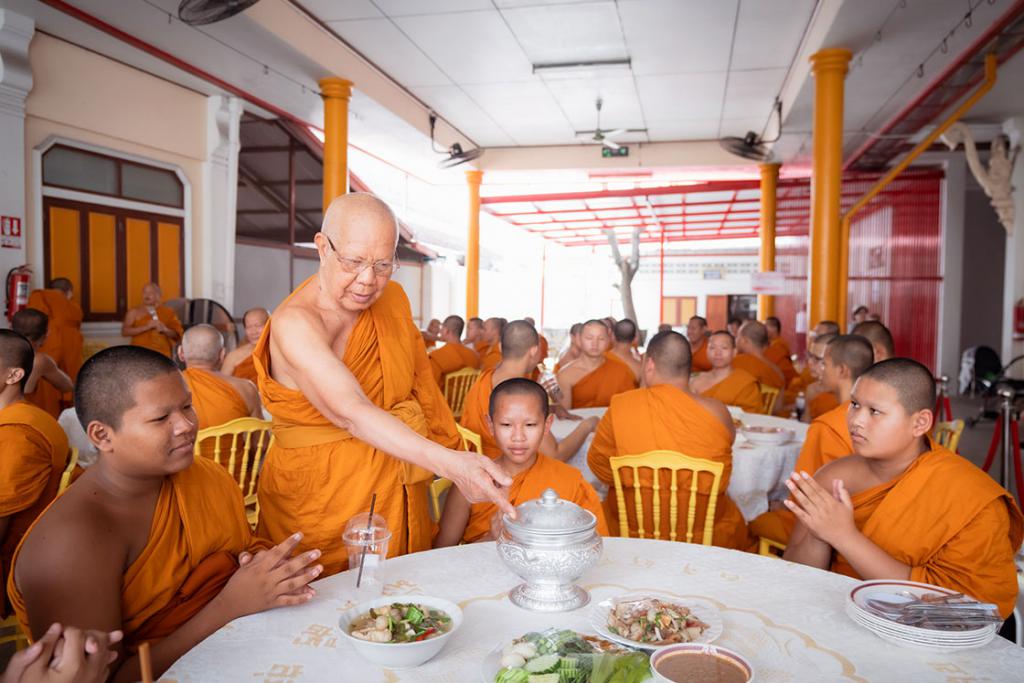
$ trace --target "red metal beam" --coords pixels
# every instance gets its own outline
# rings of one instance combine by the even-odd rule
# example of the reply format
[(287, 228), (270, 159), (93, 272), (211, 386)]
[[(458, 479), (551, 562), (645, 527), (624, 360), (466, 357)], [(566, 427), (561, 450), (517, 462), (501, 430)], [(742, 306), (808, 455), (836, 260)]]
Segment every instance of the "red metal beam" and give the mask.
[(732, 190), (755, 189), (759, 188), (759, 180), (741, 181), (714, 181), (696, 185), (668, 186), (649, 188), (637, 188), (618, 190), (606, 190), (583, 192), (522, 195), (490, 196), (481, 198), (481, 204), (521, 203), (537, 201), (559, 201), (587, 199), (621, 198), (652, 195), (675, 194), (687, 194), (697, 192), (728, 191)]

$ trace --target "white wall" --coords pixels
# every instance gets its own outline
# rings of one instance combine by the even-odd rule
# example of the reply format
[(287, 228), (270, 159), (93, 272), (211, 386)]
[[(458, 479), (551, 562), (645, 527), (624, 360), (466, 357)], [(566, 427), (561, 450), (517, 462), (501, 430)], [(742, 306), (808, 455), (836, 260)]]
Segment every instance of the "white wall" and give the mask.
[(236, 259), (233, 316), (238, 317), (248, 308), (263, 307), (272, 311), (292, 290), (289, 274), (290, 252), (286, 249), (268, 248), (237, 243), (235, 255)]

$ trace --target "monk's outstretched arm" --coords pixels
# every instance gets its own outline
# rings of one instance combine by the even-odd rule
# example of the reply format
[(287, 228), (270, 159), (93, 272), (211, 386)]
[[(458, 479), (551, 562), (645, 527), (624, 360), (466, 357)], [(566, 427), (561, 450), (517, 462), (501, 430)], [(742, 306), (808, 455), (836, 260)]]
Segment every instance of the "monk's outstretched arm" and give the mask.
[(594, 430), (598, 423), (598, 419), (592, 415), (576, 426), (574, 430), (557, 444), (557, 459), (564, 462), (572, 458), (577, 451), (582, 447), (588, 437)]
[(469, 503), (456, 487), (451, 487), (448, 492), (443, 511), (439, 521), (439, 530), (432, 547), (437, 548), (453, 546), (459, 544), (463, 537), (470, 517), (471, 507)]
[(496, 485), (509, 486), (512, 480), (492, 461), (484, 456), (451, 450), (422, 437), (392, 415), (378, 407), (368, 400), (356, 379), (327, 343), (327, 333), (321, 321), (311, 314), (293, 309), (286, 309), (277, 317), (271, 331), (271, 354), (283, 359), (299, 389), (320, 413), (333, 423), (375, 448), (452, 480), (460, 489), (470, 502), (492, 501), (503, 511), (515, 514), (505, 495)]
[(133, 337), (144, 333), (154, 328), (156, 322), (149, 318), (145, 318), (137, 325), (132, 325), (130, 321), (134, 320), (136, 313), (134, 309), (128, 312), (123, 321), (121, 335), (127, 337)]
[(44, 356), (41, 377), (54, 386), (55, 388), (63, 393), (69, 393), (74, 391), (74, 386), (70, 377), (59, 368), (50, 356)]

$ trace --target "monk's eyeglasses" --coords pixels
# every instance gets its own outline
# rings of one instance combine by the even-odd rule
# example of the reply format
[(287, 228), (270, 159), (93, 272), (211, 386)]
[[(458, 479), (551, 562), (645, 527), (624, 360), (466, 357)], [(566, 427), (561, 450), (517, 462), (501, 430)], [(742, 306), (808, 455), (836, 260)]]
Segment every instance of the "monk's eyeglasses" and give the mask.
[(347, 257), (341, 255), (336, 248), (331, 239), (326, 233), (321, 232), (327, 241), (336, 258), (344, 271), (351, 274), (358, 275), (368, 268), (372, 268), (375, 275), (380, 276), (387, 276), (392, 274), (399, 269), (399, 262), (396, 260), (383, 260), (371, 261)]

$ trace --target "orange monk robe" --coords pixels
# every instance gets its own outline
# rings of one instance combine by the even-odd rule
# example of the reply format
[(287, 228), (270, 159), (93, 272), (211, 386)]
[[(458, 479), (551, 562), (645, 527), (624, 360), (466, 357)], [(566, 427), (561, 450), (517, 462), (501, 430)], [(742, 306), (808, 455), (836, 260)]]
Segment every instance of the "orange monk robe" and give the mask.
[[(300, 529), (305, 535), (298, 551), (320, 548), (326, 576), (348, 567), (342, 533), (349, 519), (368, 510), (372, 493), (377, 493), (375, 512), (383, 516), (391, 533), (388, 554), (394, 556), (431, 548), (432, 527), (429, 513), (428, 488), (434, 474), (378, 451), (327, 420), (300, 391), (283, 386), (269, 376), (270, 358), (269, 340), (271, 320), (264, 330), (254, 354), (263, 404), (273, 417), (274, 445), (270, 448), (260, 474), (258, 494), (260, 505), (259, 535), (278, 542)], [(455, 421), (432, 374), (421, 335), (413, 323), (408, 299), (398, 282), (390, 282), (378, 301), (360, 314), (347, 341), (343, 361), (371, 402), (392, 414), (420, 434), (447, 447), (458, 448), (461, 443)], [(311, 277), (295, 291), (310, 285)]]
[(256, 384), (257, 376), (252, 355), (250, 354), (245, 357), (234, 369), (232, 373), (233, 376), (249, 380)]
[[(0, 578), (5, 580), (16, 548), (29, 527), (55, 497), (68, 455), (68, 439), (56, 420), (41, 410), (25, 402), (17, 402), (0, 411), (0, 517), (8, 517), (7, 529), (0, 545)], [(0, 598), (0, 614), (5, 613), (4, 600)]]
[[(224, 424), (233, 420), (251, 415), (249, 408), (241, 394), (227, 381), (210, 372), (195, 368), (187, 368), (183, 373), (192, 395), (192, 404), (198, 419), (198, 426), (200, 430)], [(226, 435), (219, 438), (221, 448), (219, 462), (226, 467), (229, 467), (232, 437)], [(217, 457), (216, 446), (217, 439), (210, 438), (200, 443), (200, 453), (207, 458)], [(244, 446), (236, 444), (240, 451), (245, 451)]]
[[(574, 503), (594, 514), (597, 519), (597, 532), (603, 536), (609, 536), (609, 531), (599, 496), (578, 469), (542, 454), (538, 454), (532, 467), (516, 476), (508, 492), (510, 503), (515, 506), (527, 501), (540, 498), (548, 488), (554, 489), (560, 498)], [(490, 531), (491, 518), (499, 511), (494, 503), (478, 503), (471, 506), (470, 515), (462, 540), (466, 543), (474, 542)]]
[[(264, 541), (254, 537), (245, 516), (239, 487), (220, 465), (198, 457), (190, 467), (165, 479), (155, 506), (147, 544), (126, 570), (122, 581), (121, 610), (125, 642), (132, 649), (143, 641), (160, 640), (185, 623), (218, 594), (238, 567), (236, 557), (243, 551), (255, 552), (271, 547)], [(28, 617), (23, 599), (12, 578), (6, 585), (21, 626), (27, 631)]]
[(480, 368), (485, 370), (494, 368), (501, 363), (502, 356), (500, 344), (496, 344), (486, 346), (483, 351), (479, 351), (480, 364)]
[[(971, 462), (932, 442), (930, 451), (921, 455), (896, 479), (852, 496), (855, 524), (862, 533), (894, 559), (911, 567), (909, 580), (942, 586), (999, 606), (1004, 619), (1013, 611), (1018, 590), (1014, 556), (1024, 537), (1024, 518), (1011, 495)], [(835, 554), (831, 569), (857, 579), (862, 578), (842, 555)]]
[(474, 342), (473, 345), (474, 350), (482, 357), (484, 353), (488, 350), (491, 345), (486, 342), (480, 341), (478, 342)]
[[(149, 330), (130, 339), (132, 345), (145, 347), (171, 357), (175, 342), (165, 335), (155, 330)], [(183, 327), (173, 310), (165, 306), (158, 306), (155, 311), (160, 321), (169, 328), (177, 332), (179, 339), (183, 332)], [(152, 318), (146, 314), (137, 317), (129, 322), (129, 326), (133, 327), (138, 326)]]
[(789, 382), (783, 395), (786, 404), (793, 403), (799, 393), (806, 390), (816, 380), (810, 372), (809, 367), (805, 366), (801, 372)]
[(762, 413), (763, 405), (760, 388), (757, 379), (747, 371), (740, 369), (732, 369), (726, 378), (706, 389), (702, 394), (707, 397), (716, 399), (730, 406), (737, 406), (746, 412), (755, 413)]
[(834, 393), (830, 391), (823, 391), (807, 402), (807, 409), (812, 420), (813, 420), (836, 408), (840, 405), (838, 400)]
[(25, 400), (49, 414), (55, 418), (59, 418), (62, 408), (62, 402), (63, 396), (61, 392), (45, 378), (40, 377), (33, 392), (24, 395)]
[[(724, 467), (719, 487), (713, 534), (713, 545), (746, 550), (751, 544), (742, 514), (727, 494), (732, 466), (732, 436), (724, 425), (688, 394), (671, 385), (657, 385), (617, 395), (600, 421), (588, 454), (588, 463), (593, 473), (603, 482), (611, 486), (613, 482), (610, 458), (623, 455), (638, 455), (653, 450), (673, 450), (692, 457), (722, 463)], [(671, 472), (662, 471), (660, 536), (668, 540), (670, 532)], [(645, 533), (653, 534), (653, 481), (649, 470), (641, 470), (641, 492), (645, 514)], [(698, 490), (697, 515), (694, 525), (694, 542), (699, 543), (704, 529), (704, 517), (709, 501), (710, 484), (708, 477), (701, 477)], [(678, 488), (678, 507), (677, 540), (686, 541), (686, 512), (689, 501), (689, 477), (681, 477)], [(638, 536), (631, 470), (620, 470), (629, 522), (629, 535)], [(612, 535), (621, 535), (617, 497), (612, 489), (604, 500), (605, 513)]]
[(784, 378), (786, 388), (798, 375), (791, 359), (791, 352), (789, 347), (785, 340), (781, 338), (777, 338), (771, 342), (764, 352), (765, 357), (777, 366), (782, 371)]
[(775, 365), (752, 354), (740, 353), (734, 359), (731, 366), (735, 369), (741, 369), (745, 370), (758, 379), (758, 382), (781, 389), (783, 388), (783, 379)]
[(41, 349), (54, 359), (60, 369), (66, 373), (75, 381), (83, 360), (83, 338), (81, 332), (83, 313), (81, 307), (73, 301), (68, 299), (63, 291), (52, 289), (33, 290), (29, 297), (27, 306), (43, 312), (48, 316), (48, 336)]
[(448, 343), (440, 348), (428, 353), (432, 372), (440, 387), (444, 387), (445, 377), (448, 373), (457, 371), (467, 367), (476, 369), (480, 367), (480, 358), (474, 350), (460, 343)]
[(707, 351), (708, 342), (706, 338), (699, 348), (692, 353), (691, 358), (691, 366), (692, 372), (706, 372), (711, 370), (712, 366), (708, 358)]
[(460, 421), (462, 426), (480, 435), (483, 454), (495, 458), (501, 455), (501, 451), (486, 421), (489, 411), (489, 402), (493, 387), (493, 369), (489, 369), (481, 372), (481, 373), (468, 392), (466, 396)]
[(600, 366), (583, 377), (572, 387), (572, 408), (604, 407), (609, 405), (614, 395), (637, 388), (636, 377), (631, 368), (623, 361), (607, 351), (604, 355), (606, 360)]
[[(542, 335), (538, 333), (539, 341), (539, 347), (541, 363), (547, 358), (549, 349), (548, 340)], [(541, 373), (538, 368), (534, 368), (530, 375), (530, 379), (534, 381), (539, 381)], [(555, 371), (557, 374), (557, 367)]]

